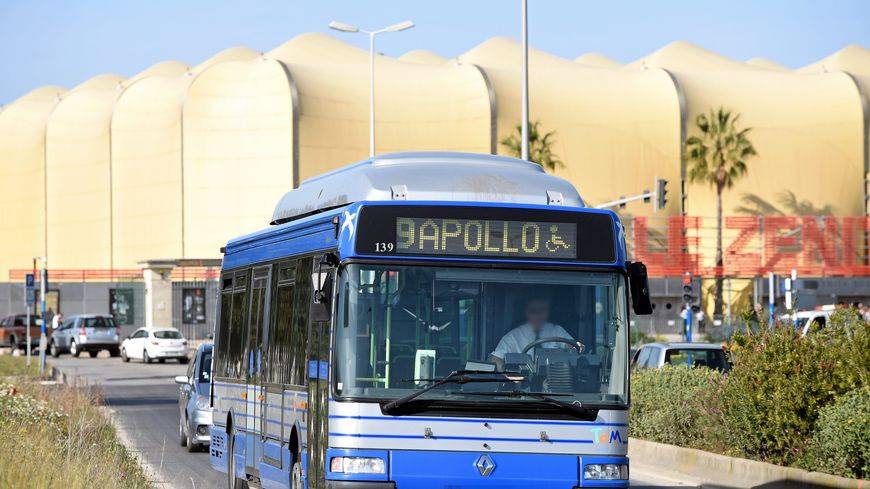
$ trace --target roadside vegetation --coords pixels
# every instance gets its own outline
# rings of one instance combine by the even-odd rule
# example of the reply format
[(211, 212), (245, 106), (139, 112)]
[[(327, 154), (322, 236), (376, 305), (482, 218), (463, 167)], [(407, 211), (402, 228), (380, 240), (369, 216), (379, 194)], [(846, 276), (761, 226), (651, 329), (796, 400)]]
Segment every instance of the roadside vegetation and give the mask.
[(827, 327), (802, 338), (790, 325), (779, 325), (770, 329), (736, 333), (728, 344), (734, 365), (727, 376), (704, 368), (672, 367), (636, 371), (632, 376), (631, 435), (644, 439), (854, 478), (870, 478), (870, 330), (867, 323), (848, 311), (835, 313)]
[(99, 392), (94, 389), (83, 389), (61, 385), (42, 385), (38, 376), (37, 362), (27, 369), (24, 357), (0, 356), (0, 487), (15, 487), (71, 489), (99, 487), (144, 488), (151, 487), (137, 462), (118, 441), (112, 424), (99, 409)]

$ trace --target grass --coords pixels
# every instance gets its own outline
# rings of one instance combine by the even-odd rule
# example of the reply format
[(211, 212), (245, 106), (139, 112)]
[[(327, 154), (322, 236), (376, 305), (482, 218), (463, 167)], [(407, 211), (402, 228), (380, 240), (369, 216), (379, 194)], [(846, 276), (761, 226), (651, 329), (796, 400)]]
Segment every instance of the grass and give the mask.
[(25, 375), (33, 377), (38, 375), (39, 364), (39, 360), (38, 356), (32, 357), (30, 366), (26, 366), (26, 357), (15, 357), (11, 355), (0, 355), (0, 378), (14, 376), (21, 376)]
[(137, 461), (119, 442), (113, 426), (100, 410), (100, 393), (97, 389), (72, 387), (64, 385), (40, 385), (37, 361), (29, 369), (23, 357), (0, 356), (0, 453), (0, 487), (15, 487), (73, 489), (98, 487), (145, 488), (151, 487)]

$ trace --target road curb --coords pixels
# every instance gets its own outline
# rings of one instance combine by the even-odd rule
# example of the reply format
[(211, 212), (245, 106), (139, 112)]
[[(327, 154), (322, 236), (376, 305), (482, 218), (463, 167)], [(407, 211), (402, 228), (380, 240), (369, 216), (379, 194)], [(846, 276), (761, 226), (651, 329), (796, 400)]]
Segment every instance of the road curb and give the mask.
[(665, 467), (697, 480), (703, 488), (718, 489), (751, 489), (755, 488), (774, 489), (818, 488), (847, 489), (870, 489), (870, 481), (851, 479), (815, 472), (707, 452), (700, 450), (681, 447), (638, 439), (630, 438), (628, 454), (632, 461), (646, 466)]

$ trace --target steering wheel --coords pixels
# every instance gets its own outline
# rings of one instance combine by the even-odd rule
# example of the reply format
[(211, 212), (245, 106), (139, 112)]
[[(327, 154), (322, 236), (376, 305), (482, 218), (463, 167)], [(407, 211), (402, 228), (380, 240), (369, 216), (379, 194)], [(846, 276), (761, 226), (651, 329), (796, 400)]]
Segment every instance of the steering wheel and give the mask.
[(547, 338), (541, 338), (530, 343), (524, 347), (521, 353), (526, 354), (530, 350), (536, 346), (548, 343), (562, 343), (567, 345), (574, 349), (578, 355), (583, 353), (585, 347), (580, 341), (573, 341), (559, 337), (551, 337)]

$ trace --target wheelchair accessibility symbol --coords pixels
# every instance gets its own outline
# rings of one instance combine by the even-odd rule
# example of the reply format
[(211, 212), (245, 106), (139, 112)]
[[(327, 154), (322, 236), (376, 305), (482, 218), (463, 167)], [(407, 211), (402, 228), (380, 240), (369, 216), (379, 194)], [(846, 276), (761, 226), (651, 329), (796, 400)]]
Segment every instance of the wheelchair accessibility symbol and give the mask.
[(553, 252), (558, 252), (560, 249), (569, 250), (571, 249), (571, 245), (565, 242), (562, 236), (558, 235), (558, 226), (552, 224), (549, 229), (550, 229), (550, 238), (545, 245), (548, 251)]

